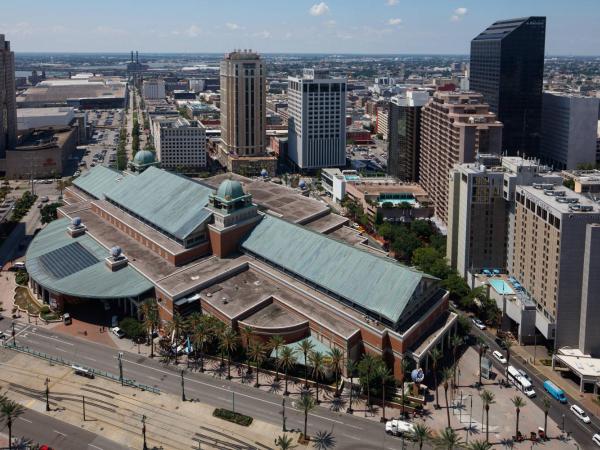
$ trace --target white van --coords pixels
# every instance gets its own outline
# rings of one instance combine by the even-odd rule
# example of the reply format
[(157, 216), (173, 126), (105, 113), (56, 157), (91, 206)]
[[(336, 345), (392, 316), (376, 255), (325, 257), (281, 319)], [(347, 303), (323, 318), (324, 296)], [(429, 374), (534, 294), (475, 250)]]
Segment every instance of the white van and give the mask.
[(592, 438), (592, 440), (596, 445), (600, 447), (600, 434), (594, 434)]

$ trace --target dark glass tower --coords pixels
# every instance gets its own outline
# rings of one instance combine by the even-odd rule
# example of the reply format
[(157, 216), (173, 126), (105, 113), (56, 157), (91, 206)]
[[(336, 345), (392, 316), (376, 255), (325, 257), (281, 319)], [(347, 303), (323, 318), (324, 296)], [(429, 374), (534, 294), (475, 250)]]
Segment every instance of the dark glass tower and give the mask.
[(10, 49), (10, 43), (5, 39), (4, 35), (0, 34), (0, 159), (4, 159), (6, 154), (6, 149), (14, 149), (16, 145), (17, 137), (16, 102), (14, 53)]
[(470, 70), (470, 89), (482, 94), (492, 110), (504, 124), (502, 150), (513, 156), (518, 153), (534, 154), (538, 152), (540, 139), (546, 17), (528, 17), (524, 18), (499, 21), (494, 23), (471, 41)]

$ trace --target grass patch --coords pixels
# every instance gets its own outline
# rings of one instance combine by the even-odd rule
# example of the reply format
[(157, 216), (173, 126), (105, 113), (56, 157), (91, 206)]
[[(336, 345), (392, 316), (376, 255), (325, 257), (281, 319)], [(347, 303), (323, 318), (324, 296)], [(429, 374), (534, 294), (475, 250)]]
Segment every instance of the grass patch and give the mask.
[(248, 426), (252, 423), (253, 419), (252, 417), (241, 414), (222, 408), (218, 408), (213, 411), (213, 416), (243, 426)]
[(23, 287), (17, 287), (15, 290), (15, 304), (21, 308), (27, 310), (31, 314), (39, 314), (41, 311), (39, 306), (37, 302), (32, 299), (27, 288)]

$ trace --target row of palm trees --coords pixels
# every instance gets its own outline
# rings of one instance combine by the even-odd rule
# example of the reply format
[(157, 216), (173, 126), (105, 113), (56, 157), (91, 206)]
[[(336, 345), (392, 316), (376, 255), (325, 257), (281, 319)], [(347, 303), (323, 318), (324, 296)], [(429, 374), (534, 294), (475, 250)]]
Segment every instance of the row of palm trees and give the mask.
[(9, 449), (13, 449), (12, 442), (12, 427), (17, 418), (24, 414), (25, 410), (20, 404), (11, 400), (7, 398), (4, 394), (0, 393), (0, 420), (6, 425), (8, 429), (9, 445)]

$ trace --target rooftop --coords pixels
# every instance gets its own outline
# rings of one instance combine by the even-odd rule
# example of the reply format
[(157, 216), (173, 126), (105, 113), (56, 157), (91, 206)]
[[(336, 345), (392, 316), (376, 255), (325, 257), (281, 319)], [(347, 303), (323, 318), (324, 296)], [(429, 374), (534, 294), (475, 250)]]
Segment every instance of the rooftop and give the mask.
[[(576, 214), (600, 214), (600, 205), (587, 197), (577, 193), (563, 186), (554, 185), (551, 190), (540, 188), (539, 189), (533, 186), (518, 186), (517, 191), (525, 193), (529, 198), (533, 198), (541, 204), (546, 206), (546, 209), (552, 210), (558, 213), (571, 215)], [(588, 208), (592, 208), (588, 211), (578, 211), (573, 208), (577, 205)], [(559, 197), (560, 193), (565, 193)], [(571, 201), (574, 203), (567, 203)]]

